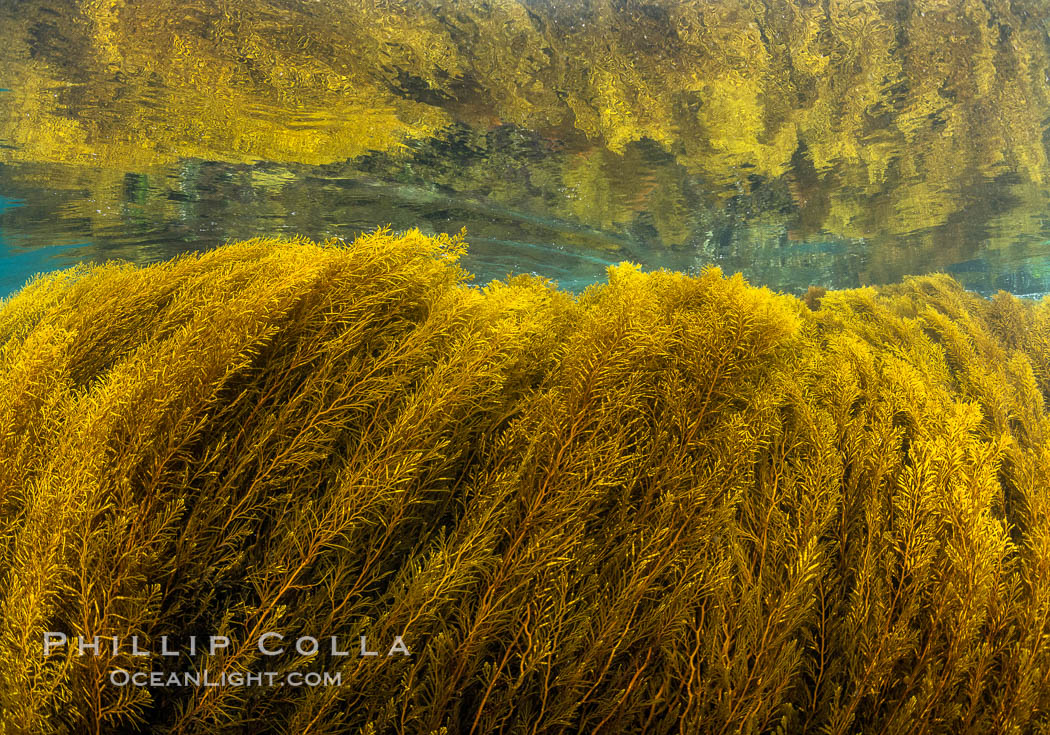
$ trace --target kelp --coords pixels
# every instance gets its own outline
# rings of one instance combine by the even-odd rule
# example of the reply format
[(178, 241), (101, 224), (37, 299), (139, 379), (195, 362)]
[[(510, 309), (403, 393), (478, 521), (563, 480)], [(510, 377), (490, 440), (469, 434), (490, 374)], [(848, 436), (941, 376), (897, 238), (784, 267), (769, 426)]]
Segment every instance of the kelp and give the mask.
[[(521, 276), (477, 288), (458, 264), (464, 239), (378, 231), (352, 242), (252, 240), (144, 267), (107, 263), (40, 276), (0, 305), (0, 570), (0, 712), (10, 732), (483, 732), (938, 733), (1041, 732), (1050, 725), (1050, 301), (975, 297), (947, 276), (912, 278), (895, 286), (809, 293), (802, 301), (708, 269), (698, 276), (619, 265), (577, 298), (541, 278)], [(341, 687), (119, 687), (111, 671), (204, 670), (212, 672), (323, 671), (341, 674)], [(263, 632), (358, 642), (382, 652), (400, 635), (410, 656), (261, 655), (255, 643)], [(130, 656), (130, 636), (154, 652), (162, 635), (183, 643), (190, 636), (229, 636), (227, 649), (170, 659)], [(73, 644), (43, 656), (46, 631), (120, 638), (122, 648), (79, 657)]]

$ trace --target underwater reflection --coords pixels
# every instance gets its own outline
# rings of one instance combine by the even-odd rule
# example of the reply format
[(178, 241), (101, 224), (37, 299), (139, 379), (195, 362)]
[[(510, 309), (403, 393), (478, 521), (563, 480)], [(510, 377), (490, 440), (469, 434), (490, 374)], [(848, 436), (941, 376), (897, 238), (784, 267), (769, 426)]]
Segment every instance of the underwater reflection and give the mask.
[[(468, 231), (468, 266), (483, 281), (512, 272), (537, 272), (576, 290), (603, 276), (605, 265), (623, 260), (688, 271), (713, 263), (776, 289), (802, 292), (812, 283), (833, 288), (893, 282), (908, 274), (946, 270), (974, 291), (1050, 292), (1050, 141), (1050, 34), (1043, 0), (914, 0), (885, 3), (735, 2), (439, 2), (388, 5), (351, 1), (240, 0), (234, 2), (0, 1), (0, 164), (0, 194), (22, 203), (0, 211), (0, 230), (12, 255), (68, 244), (77, 260), (123, 258), (142, 263), (255, 235), (353, 236), (380, 226), (438, 232)], [(3, 268), (17, 282), (46, 260), (24, 258)]]

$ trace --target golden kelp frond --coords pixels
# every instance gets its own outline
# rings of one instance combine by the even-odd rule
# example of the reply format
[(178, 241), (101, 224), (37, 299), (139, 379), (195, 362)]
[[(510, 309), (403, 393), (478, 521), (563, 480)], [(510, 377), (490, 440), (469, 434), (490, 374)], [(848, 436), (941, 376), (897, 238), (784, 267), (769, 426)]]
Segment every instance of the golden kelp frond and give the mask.
[[(943, 275), (822, 296), (819, 309), (710, 269), (695, 277), (622, 265), (577, 298), (531, 276), (473, 288), (457, 262), (464, 238), (378, 231), (351, 243), (255, 240), (142, 268), (108, 265), (42, 277), (0, 305), (0, 479), (3, 483), (0, 702), (6, 722), (33, 732), (493, 732), (1035, 732), (1050, 725), (1050, 423), (1046, 412), (1048, 305), (1001, 296), (981, 300)], [(341, 676), (341, 687), (118, 687), (108, 677), (114, 669), (211, 672), (326, 671)], [(229, 636), (227, 649), (160, 661), (130, 656), (131, 635), (148, 648), (194, 636)], [(127, 645), (80, 657), (69, 645), (44, 658), (43, 632), (119, 637)], [(267, 632), (284, 634), (285, 654), (263, 657), (257, 640)], [(290, 649), (298, 635), (322, 640), (318, 654), (299, 656)], [(384, 655), (398, 635), (413, 655)], [(336, 657), (325, 646), (332, 635), (351, 656)], [(378, 657), (356, 656), (361, 634)]]

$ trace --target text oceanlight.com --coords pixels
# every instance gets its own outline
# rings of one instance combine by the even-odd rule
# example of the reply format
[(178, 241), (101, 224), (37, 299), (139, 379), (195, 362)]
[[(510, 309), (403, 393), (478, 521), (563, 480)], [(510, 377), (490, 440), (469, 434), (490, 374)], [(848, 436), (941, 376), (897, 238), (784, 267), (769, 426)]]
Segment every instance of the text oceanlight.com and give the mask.
[[(162, 687), (341, 686), (342, 673), (338, 671), (243, 671), (221, 666), (211, 669), (195, 666), (190, 671), (134, 670), (116, 667), (108, 672), (108, 682), (115, 686)], [(228, 636), (192, 636), (176, 639), (162, 635), (151, 645), (142, 644), (138, 636), (126, 638), (100, 636), (71, 638), (64, 633), (49, 631), (43, 635), (43, 653), (45, 658), (63, 653), (77, 657), (119, 657), (166, 658), (173, 662), (183, 657), (214, 656), (220, 655), (230, 648), (232, 641)], [(261, 634), (254, 642), (254, 647), (264, 656), (296, 655), (307, 658), (322, 657), (335, 661), (354, 656), (364, 659), (379, 657), (410, 657), (411, 653), (401, 636), (394, 636), (387, 646), (372, 645), (366, 635), (353, 639), (341, 639), (336, 636), (322, 638), (303, 636), (290, 640), (275, 631)]]
[(342, 672), (293, 671), (285, 673), (271, 671), (259, 672), (245, 672), (241, 671), (214, 673), (208, 670), (184, 672), (144, 671), (129, 672), (123, 669), (115, 669), (109, 672), (108, 680), (113, 686), (164, 687), (197, 687), (304, 686), (308, 687), (331, 686), (342, 686)]

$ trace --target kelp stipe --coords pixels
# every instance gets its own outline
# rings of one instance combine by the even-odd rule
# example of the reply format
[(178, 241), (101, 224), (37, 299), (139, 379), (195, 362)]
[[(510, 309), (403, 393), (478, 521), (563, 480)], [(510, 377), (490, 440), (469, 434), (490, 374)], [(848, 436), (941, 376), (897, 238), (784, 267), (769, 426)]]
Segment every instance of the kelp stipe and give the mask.
[[(484, 732), (939, 733), (1038, 732), (1050, 725), (1050, 452), (1045, 402), (1050, 384), (1050, 303), (972, 296), (946, 276), (919, 277), (891, 287), (815, 294), (805, 303), (708, 270), (695, 277), (622, 265), (576, 299), (530, 276), (475, 289), (457, 264), (463, 239), (379, 232), (353, 242), (250, 241), (144, 268), (110, 265), (45, 276), (0, 305), (0, 477), (3, 483), (0, 700), (5, 726), (33, 732)], [(71, 646), (44, 658), (43, 632), (138, 638), (154, 651), (160, 636), (228, 635), (232, 645), (211, 657), (174, 659), (168, 668), (233, 672), (324, 670), (341, 674), (341, 687), (115, 687), (108, 672), (157, 667), (123, 649), (80, 658)], [(403, 635), (411, 657), (262, 656), (255, 642), (263, 632), (381, 642)]]

